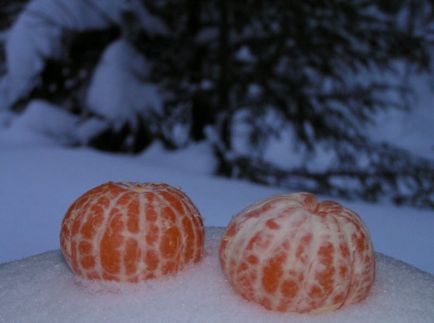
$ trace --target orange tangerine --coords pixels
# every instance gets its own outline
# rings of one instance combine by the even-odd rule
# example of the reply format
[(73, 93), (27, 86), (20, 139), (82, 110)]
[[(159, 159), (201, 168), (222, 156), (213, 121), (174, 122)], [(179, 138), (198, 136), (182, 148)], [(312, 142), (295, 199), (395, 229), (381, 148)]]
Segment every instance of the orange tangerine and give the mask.
[(298, 193), (270, 197), (243, 210), (233, 218), (223, 236), (219, 251), (221, 267), (233, 289), (248, 301), (259, 303), (267, 309), (281, 312), (320, 313), (333, 311), (345, 305), (359, 302), (366, 298), (374, 281), (375, 271), (375, 260), (372, 244), (367, 230), (358, 215), (333, 201), (318, 202), (314, 195), (307, 193)]
[(114, 183), (108, 182), (92, 189), (81, 196), (71, 205), (66, 213), (61, 226), (60, 240), (61, 250), (68, 264), (74, 273), (83, 278), (93, 280), (107, 280), (123, 282), (136, 282), (160, 277), (176, 273), (188, 265), (201, 261), (203, 253), (204, 232), (202, 219), (197, 209), (185, 193), (166, 184), (154, 183), (146, 183), (142, 184), (127, 182)]

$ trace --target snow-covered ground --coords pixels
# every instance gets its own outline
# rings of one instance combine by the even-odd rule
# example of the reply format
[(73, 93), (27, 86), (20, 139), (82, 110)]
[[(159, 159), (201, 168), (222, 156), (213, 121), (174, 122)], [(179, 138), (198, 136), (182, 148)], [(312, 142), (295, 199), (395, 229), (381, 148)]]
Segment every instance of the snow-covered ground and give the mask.
[(312, 322), (337, 323), (341, 322), (416, 323), (434, 323), (434, 277), (381, 254), (376, 254), (377, 266), (377, 278), (370, 295), (363, 303), (349, 306), (333, 313), (322, 315), (307, 315), (270, 312), (255, 304), (246, 302), (235, 294), (225, 280), (218, 263), (217, 249), (223, 229), (213, 228), (206, 231), (205, 259), (199, 264), (189, 268), (175, 277), (133, 285), (125, 285), (90, 283), (76, 280), (66, 265), (60, 252), (56, 251), (49, 252), (20, 261), (0, 266), (0, 322), (171, 322), (206, 323), (235, 322), (270, 322)]

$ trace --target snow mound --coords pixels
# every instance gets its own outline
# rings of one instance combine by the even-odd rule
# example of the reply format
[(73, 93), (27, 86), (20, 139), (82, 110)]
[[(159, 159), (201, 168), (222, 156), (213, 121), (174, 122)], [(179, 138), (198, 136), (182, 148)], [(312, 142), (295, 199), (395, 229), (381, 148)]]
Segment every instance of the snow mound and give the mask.
[(74, 277), (64, 261), (60, 251), (52, 251), (21, 260), (0, 265), (0, 321), (9, 322), (147, 322), (341, 322), (414, 322), (434, 322), (434, 276), (381, 254), (376, 254), (377, 264), (377, 274), (376, 281), (369, 297), (363, 302), (326, 315), (307, 315), (270, 312), (255, 304), (249, 303), (235, 294), (226, 282), (219, 265), (217, 255), (218, 246), (223, 228), (207, 228), (206, 235), (205, 257), (202, 263), (192, 267), (174, 277), (163, 280), (146, 282), (136, 285), (125, 285), (80, 281)]
[(104, 53), (101, 61), (97, 66), (88, 90), (87, 101), (91, 111), (113, 122), (122, 124), (127, 121), (134, 124), (137, 116), (145, 114), (150, 110), (159, 110), (162, 104), (158, 88), (154, 85), (146, 82), (145, 81), (149, 73), (149, 67), (147, 63), (139, 53), (130, 45), (124, 40), (118, 40), (108, 46)]
[(1, 130), (2, 134), (1, 140), (13, 144), (33, 144), (37, 142), (54, 143), (59, 142), (65, 144), (72, 144), (75, 140), (74, 133), (79, 121), (77, 117), (61, 109), (62, 108), (42, 100), (34, 100), (29, 103), (23, 113), (14, 118), (14, 120), (9, 120), (10, 125)]
[(8, 34), (5, 50), (6, 54), (6, 63), (8, 72), (4, 83), (8, 105), (13, 103), (21, 96), (29, 92), (36, 81), (37, 74), (43, 69), (45, 58), (59, 56), (61, 51), (62, 33), (66, 30), (81, 30), (95, 28), (102, 28), (108, 25), (107, 16), (116, 22), (119, 18), (124, 1), (106, 0), (104, 10), (105, 15), (101, 14), (100, 10), (94, 10), (98, 5), (97, 1), (78, 0), (74, 1), (60, 0), (32, 0), (26, 7), (20, 15)]

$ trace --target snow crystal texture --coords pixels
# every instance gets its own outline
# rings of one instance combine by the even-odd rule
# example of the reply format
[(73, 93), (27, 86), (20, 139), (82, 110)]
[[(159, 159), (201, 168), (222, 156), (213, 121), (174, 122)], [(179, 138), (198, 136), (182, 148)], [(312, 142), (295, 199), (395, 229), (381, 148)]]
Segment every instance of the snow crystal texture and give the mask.
[(348, 322), (392, 322), (396, 323), (405, 322), (434, 322), (434, 276), (386, 256), (377, 253), (377, 277), (370, 295), (365, 301), (327, 315), (308, 315), (270, 312), (257, 305), (243, 300), (230, 288), (221, 271), (217, 256), (218, 245), (223, 232), (223, 228), (208, 228), (206, 233), (205, 258), (201, 264), (191, 267), (174, 277), (151, 281), (135, 285), (124, 285), (95, 282), (84, 282), (74, 277), (59, 251), (48, 252), (22, 260), (0, 265), (0, 322), (161, 322)]

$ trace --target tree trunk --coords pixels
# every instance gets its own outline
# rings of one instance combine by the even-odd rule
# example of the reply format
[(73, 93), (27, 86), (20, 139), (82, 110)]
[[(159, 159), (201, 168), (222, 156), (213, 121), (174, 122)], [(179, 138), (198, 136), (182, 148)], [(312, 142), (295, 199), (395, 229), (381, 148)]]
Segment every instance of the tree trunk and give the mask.
[(229, 36), (230, 28), (229, 0), (221, 0), (219, 3), (219, 48), (218, 57), (219, 73), (217, 93), (218, 93), (218, 108), (219, 112), (216, 124), (218, 136), (219, 144), (215, 146), (215, 153), (219, 164), (217, 168), (217, 173), (224, 176), (232, 176), (232, 166), (228, 158), (228, 154), (232, 149), (232, 124), (231, 126), (232, 112), (230, 99), (231, 81), (230, 83), (231, 53), (231, 49)]
[(229, 0), (221, 0), (219, 7), (220, 12), (219, 35), (219, 59), (220, 71), (218, 83), (218, 108), (223, 112), (218, 125), (220, 134), (220, 138), (223, 143), (225, 151), (231, 151), (231, 128), (230, 121), (231, 117), (230, 94), (230, 87), (231, 89), (230, 78), (231, 52), (229, 36)]

